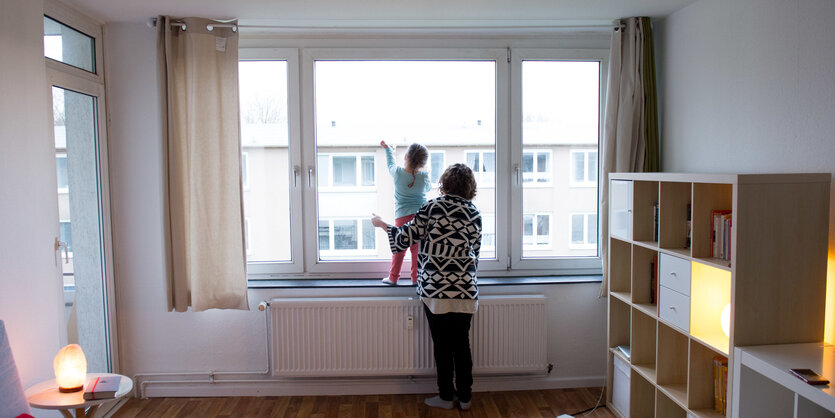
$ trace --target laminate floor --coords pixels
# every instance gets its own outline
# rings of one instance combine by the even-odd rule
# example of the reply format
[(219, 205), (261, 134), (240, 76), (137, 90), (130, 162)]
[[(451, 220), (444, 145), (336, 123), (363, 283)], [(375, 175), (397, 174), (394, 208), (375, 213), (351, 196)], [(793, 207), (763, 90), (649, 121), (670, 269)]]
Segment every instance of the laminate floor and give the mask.
[[(555, 418), (562, 414), (572, 415), (595, 406), (600, 398), (601, 388), (567, 389), (500, 392), (474, 392), (470, 411), (446, 410), (424, 406), (423, 399), (434, 394), (339, 396), (240, 397), (206, 398), (165, 398), (131, 399), (115, 413), (114, 418), (151, 417), (155, 418), (204, 417), (230, 418), (235, 417), (305, 417), (318, 418), (341, 417), (391, 417), (396, 418), (419, 417), (442, 417), (505, 418), (540, 417)], [(607, 418), (615, 416), (604, 405), (595, 410), (575, 416), (591, 418)]]

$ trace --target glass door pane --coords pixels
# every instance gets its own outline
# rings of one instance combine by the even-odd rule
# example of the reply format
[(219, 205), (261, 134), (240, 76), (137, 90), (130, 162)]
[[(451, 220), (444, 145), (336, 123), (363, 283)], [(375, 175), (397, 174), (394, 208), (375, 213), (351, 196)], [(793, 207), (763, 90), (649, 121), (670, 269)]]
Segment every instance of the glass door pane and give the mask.
[(107, 310), (101, 193), (98, 124), (98, 105), (96, 97), (53, 86), (52, 97), (60, 230), (60, 240), (64, 243), (66, 251), (63, 263), (63, 283), (68, 343), (80, 344), (85, 353), (89, 372), (108, 372), (112, 370), (110, 354), (110, 332), (107, 319)]

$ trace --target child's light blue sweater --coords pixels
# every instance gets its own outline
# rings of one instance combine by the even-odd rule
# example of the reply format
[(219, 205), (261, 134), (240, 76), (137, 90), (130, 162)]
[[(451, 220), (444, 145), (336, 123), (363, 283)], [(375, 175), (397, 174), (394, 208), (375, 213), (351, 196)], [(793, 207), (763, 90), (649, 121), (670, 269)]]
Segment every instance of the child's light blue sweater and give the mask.
[[(414, 178), (401, 167), (396, 164), (394, 154), (392, 147), (385, 148), (387, 165), (388, 169), (394, 180), (395, 214), (395, 218), (411, 215), (416, 213), (421, 206), (426, 202), (426, 193), (431, 190), (431, 183), (428, 171), (419, 171)], [(412, 187), (407, 186), (414, 180)]]

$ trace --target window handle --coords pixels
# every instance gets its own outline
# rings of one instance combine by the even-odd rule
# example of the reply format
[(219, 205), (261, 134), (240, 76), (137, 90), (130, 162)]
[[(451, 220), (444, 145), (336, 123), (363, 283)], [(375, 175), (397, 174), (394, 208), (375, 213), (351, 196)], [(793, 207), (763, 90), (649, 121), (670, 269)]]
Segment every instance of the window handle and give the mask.
[(68, 249), (68, 246), (66, 242), (62, 241), (61, 242), (57, 236), (55, 239), (55, 251), (63, 250), (64, 257), (65, 261), (65, 265), (69, 263)]
[(300, 170), (300, 167), (297, 165), (293, 167), (293, 187), (296, 188), (297, 186), (297, 182)]
[(520, 168), (518, 164), (516, 164), (514, 165), (514, 169), (516, 184), (517, 186), (520, 185), (520, 177), (519, 179), (520, 173)]
[(310, 166), (309, 165), (307, 172), (308, 170), (308, 187), (311, 188), (312, 188), (312, 182), (313, 172), (313, 168)]

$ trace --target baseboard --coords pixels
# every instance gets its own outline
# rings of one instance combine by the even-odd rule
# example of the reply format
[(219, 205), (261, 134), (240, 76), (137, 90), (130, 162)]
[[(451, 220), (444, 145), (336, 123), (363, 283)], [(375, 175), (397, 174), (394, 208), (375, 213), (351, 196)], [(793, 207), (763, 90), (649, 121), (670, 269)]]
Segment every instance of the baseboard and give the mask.
[[(434, 376), (426, 377), (401, 378), (311, 379), (304, 378), (288, 379), (277, 379), (262, 375), (246, 376), (237, 376), (233, 378), (208, 380), (205, 376), (180, 376), (144, 374), (136, 377), (136, 397), (213, 397), (236, 396), (322, 396), (388, 394), (434, 393), (437, 389)], [(557, 389), (579, 387), (599, 387), (604, 385), (604, 376), (555, 377), (547, 376), (486, 376), (474, 378), (473, 391), (478, 392)]]

